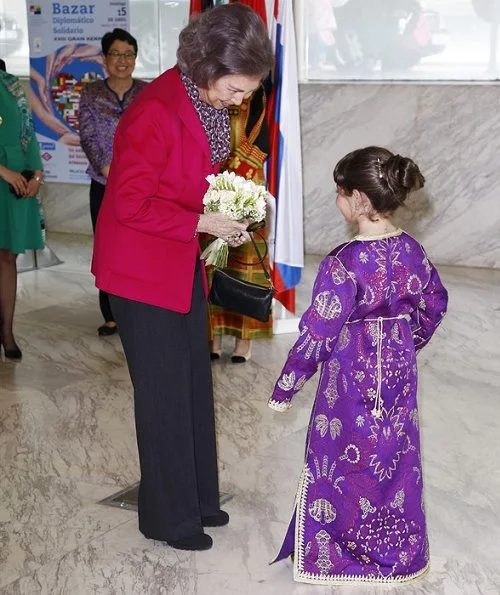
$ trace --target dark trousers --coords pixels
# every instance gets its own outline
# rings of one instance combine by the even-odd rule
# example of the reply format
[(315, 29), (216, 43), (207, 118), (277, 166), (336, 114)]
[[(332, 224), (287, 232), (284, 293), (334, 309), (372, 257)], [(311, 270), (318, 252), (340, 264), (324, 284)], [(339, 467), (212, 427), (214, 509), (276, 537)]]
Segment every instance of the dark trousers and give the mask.
[(216, 514), (219, 510), (219, 495), (214, 410), (211, 369), (208, 346), (207, 309), (202, 282), (200, 266), (197, 264), (191, 312), (184, 314), (111, 295), (110, 300), (116, 318), (134, 389), (135, 417), (141, 476), (139, 491), (139, 529), (147, 537), (163, 541), (180, 539), (202, 531), (201, 516)]
[[(105, 189), (105, 185), (91, 179), (90, 190), (90, 211), (93, 230), (95, 232), (98, 214), (103, 200)], [(109, 296), (106, 292), (99, 290), (99, 304), (101, 312), (105, 322), (114, 321), (114, 317), (110, 307)]]

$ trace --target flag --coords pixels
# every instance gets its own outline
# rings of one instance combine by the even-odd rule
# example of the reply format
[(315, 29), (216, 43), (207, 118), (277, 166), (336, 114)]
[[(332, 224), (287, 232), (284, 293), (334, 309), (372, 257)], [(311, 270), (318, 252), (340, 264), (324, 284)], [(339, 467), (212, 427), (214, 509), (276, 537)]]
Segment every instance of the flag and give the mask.
[[(256, 12), (260, 15), (266, 25), (267, 25), (266, 12), (265, 0), (238, 0), (241, 4), (245, 4), (249, 6)], [(190, 9), (189, 14), (191, 15), (194, 13), (201, 12), (206, 9), (214, 6), (214, 0), (190, 0)], [(223, 3), (228, 3), (227, 1)], [(220, 4), (221, 2), (217, 2)]]
[(300, 281), (304, 261), (302, 172), (299, 103), (298, 90), (297, 54), (292, 4), (291, 0), (274, 0), (274, 12), (270, 27), (270, 34), (275, 50), (275, 65), (271, 95), (268, 107), (268, 115), (270, 130), (270, 154), (267, 165), (267, 179), (269, 192), (276, 198), (276, 220), (273, 277), (273, 282), (277, 291), (276, 298), (291, 312), (295, 313), (295, 287)]
[(242, 4), (244, 4), (252, 8), (256, 12), (260, 15), (265, 24), (267, 25), (266, 10), (265, 0), (237, 0)]
[(190, 0), (190, 8), (189, 12), (190, 16), (195, 13), (197, 13), (201, 12), (206, 9), (209, 8), (213, 7), (213, 1), (211, 0)]

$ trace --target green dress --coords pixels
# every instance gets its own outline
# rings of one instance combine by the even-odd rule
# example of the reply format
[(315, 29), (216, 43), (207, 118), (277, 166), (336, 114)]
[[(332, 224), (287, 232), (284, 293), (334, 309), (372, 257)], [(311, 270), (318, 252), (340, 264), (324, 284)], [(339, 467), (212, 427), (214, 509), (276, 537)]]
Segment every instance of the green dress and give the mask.
[[(0, 164), (14, 171), (20, 172), (26, 170), (42, 170), (42, 164), (38, 145), (26, 96), (19, 80), (13, 75), (0, 71)], [(0, 249), (7, 249), (15, 254), (22, 253), (26, 250), (43, 248), (43, 242), (39, 207), (37, 198), (27, 198), (17, 199), (4, 180), (0, 178)]]

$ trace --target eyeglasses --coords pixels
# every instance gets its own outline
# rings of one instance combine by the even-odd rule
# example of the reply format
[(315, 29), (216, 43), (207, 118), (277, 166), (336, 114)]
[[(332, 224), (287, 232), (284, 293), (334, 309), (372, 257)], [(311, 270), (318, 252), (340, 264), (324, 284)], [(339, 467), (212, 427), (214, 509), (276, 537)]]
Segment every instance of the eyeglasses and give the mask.
[(137, 55), (133, 52), (129, 52), (121, 53), (115, 50), (108, 52), (107, 56), (115, 60), (118, 60), (119, 58), (123, 58), (127, 61), (131, 61), (135, 60), (136, 56)]

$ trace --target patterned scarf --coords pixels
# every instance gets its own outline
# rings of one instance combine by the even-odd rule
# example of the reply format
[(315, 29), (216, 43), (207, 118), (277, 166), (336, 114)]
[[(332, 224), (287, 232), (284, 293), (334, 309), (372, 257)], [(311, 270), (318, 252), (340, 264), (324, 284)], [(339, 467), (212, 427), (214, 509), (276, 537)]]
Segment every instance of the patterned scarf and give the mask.
[(207, 136), (211, 152), (211, 160), (212, 164), (218, 163), (228, 159), (230, 152), (230, 132), (229, 117), (227, 109), (218, 110), (204, 102), (200, 99), (198, 89), (192, 79), (187, 75), (180, 71), (180, 76), (192, 104), (198, 114), (199, 118)]
[(0, 71), (0, 83), (3, 84), (6, 89), (16, 102), (21, 121), (20, 134), (20, 142), (22, 150), (26, 155), (28, 144), (34, 133), (34, 128), (27, 98), (22, 85), (17, 77), (6, 72)]

